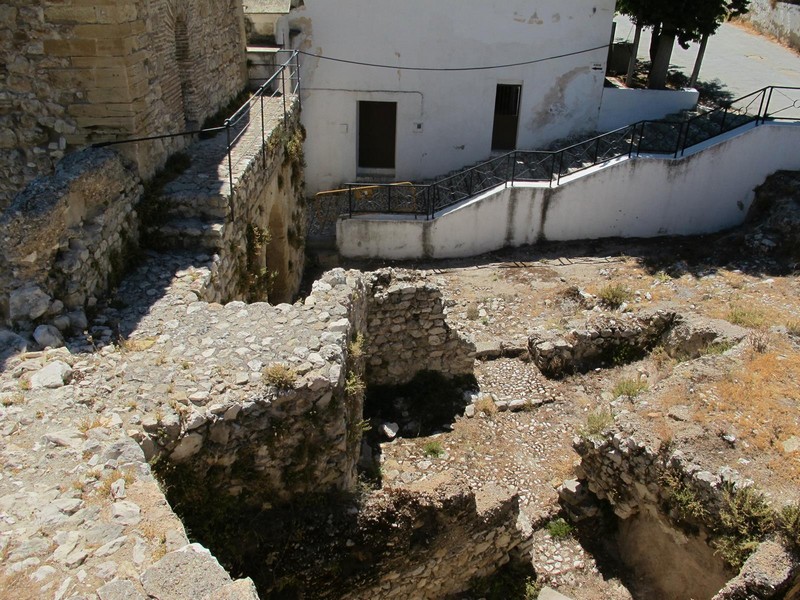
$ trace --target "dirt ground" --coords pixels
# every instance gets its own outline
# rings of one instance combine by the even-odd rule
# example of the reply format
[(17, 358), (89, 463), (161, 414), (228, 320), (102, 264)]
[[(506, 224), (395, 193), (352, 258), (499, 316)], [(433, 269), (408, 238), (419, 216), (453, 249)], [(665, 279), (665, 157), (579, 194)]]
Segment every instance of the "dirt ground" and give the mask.
[[(692, 457), (696, 462), (713, 471), (726, 464), (754, 481), (778, 507), (800, 498), (800, 311), (800, 281), (795, 263), (754, 252), (745, 243), (746, 228), (732, 233), (695, 238), (551, 244), (498, 252), (473, 259), (394, 265), (415, 270), (443, 288), (451, 324), (472, 335), (478, 345), (524, 348), (532, 331), (556, 330), (568, 334), (567, 324), (590, 319), (599, 313), (663, 309), (728, 321), (750, 332), (739, 345), (710, 347), (695, 360), (672, 359), (657, 347), (642, 360), (557, 379), (547, 379), (525, 356), (479, 361), (475, 372), (482, 392), (494, 393), (499, 400), (538, 399), (543, 404), (523, 412), (478, 413), (474, 418), (457, 417), (452, 429), (427, 438), (392, 440), (381, 445), (383, 485), (400, 485), (426, 478), (440, 471), (454, 472), (478, 488), (494, 483), (518, 490), (525, 513), (542, 527), (559, 513), (556, 487), (571, 477), (578, 457), (572, 448), (572, 439), (585, 425), (590, 412), (606, 409)], [(623, 586), (613, 565), (600, 564), (573, 539), (554, 539), (544, 530), (537, 535), (542, 563), (534, 565), (542, 581), (577, 599), (645, 597), (632, 581)], [(624, 288), (628, 297), (622, 308), (588, 307), (576, 300), (576, 291), (602, 298), (610, 287)], [(620, 382), (638, 382), (635, 398), (619, 394)], [(439, 456), (430, 456), (431, 441), (442, 446)], [(351, 265), (368, 270), (377, 265), (363, 264)]]

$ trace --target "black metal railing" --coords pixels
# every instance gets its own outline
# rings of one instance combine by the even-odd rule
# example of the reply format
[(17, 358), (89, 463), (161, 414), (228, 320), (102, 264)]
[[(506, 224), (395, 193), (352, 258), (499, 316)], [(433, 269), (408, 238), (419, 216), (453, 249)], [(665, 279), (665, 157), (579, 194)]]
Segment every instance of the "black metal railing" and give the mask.
[(401, 183), (354, 183), (324, 195), (346, 194), (346, 202), (339, 201), (339, 216), (348, 216), (369, 213), (401, 214), (432, 219), (438, 212), (497, 187), (513, 185), (518, 182), (548, 182), (550, 186), (559, 185), (563, 178), (616, 159), (647, 154), (680, 156), (692, 147), (751, 123), (760, 125), (768, 121), (800, 120), (800, 87), (770, 86), (728, 103), (724, 106), (684, 120), (642, 121), (592, 138), (556, 151), (513, 151), (427, 184)]
[(298, 96), (300, 88), (300, 73), (299, 52), (290, 50), (277, 50), (276, 54), (285, 60), (276, 65), (274, 74), (254, 91), (251, 97), (227, 118), (221, 126), (167, 134), (110, 141), (93, 144), (94, 147), (103, 147), (142, 143), (159, 140), (188, 137), (197, 139), (216, 136), (224, 132), (224, 151), (227, 160), (228, 180), (230, 187), (231, 211), (233, 207), (235, 170), (234, 155), (235, 146), (245, 135), (253, 121), (260, 116), (260, 138), (262, 151), (266, 157), (266, 140), (268, 133), (264, 124), (268, 121), (268, 111), (265, 111), (265, 100), (282, 98), (282, 118), (285, 126), (289, 117), (289, 97)]

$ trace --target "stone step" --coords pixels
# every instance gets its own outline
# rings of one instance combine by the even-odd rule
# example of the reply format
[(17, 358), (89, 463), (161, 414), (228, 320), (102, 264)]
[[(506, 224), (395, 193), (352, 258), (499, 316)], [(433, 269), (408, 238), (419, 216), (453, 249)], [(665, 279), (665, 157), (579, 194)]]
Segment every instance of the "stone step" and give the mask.
[(221, 247), (225, 225), (224, 222), (204, 220), (197, 218), (172, 218), (158, 225), (148, 228), (145, 233), (146, 245), (152, 249), (162, 251), (166, 250), (187, 249), (198, 251), (204, 251), (213, 254)]
[(214, 194), (186, 191), (164, 194), (159, 199), (159, 207), (164, 213), (165, 218), (207, 218), (211, 220), (223, 219), (229, 215), (229, 198), (220, 194)]

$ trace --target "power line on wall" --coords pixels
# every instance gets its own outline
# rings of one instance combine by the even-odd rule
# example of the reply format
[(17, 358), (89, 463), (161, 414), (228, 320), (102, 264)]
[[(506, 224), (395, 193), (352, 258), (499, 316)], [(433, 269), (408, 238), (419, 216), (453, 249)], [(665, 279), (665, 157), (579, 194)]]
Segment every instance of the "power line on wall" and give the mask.
[(529, 65), (554, 60), (607, 49), (609, 45), (604, 45), (591, 48), (537, 59), (505, 64), (486, 66), (466, 67), (450, 68), (428, 67), (412, 67), (371, 63), (326, 56), (298, 50), (300, 54), (318, 59), (367, 67), (397, 70), (416, 71), (451, 72), (458, 71), (477, 71), (499, 69)]

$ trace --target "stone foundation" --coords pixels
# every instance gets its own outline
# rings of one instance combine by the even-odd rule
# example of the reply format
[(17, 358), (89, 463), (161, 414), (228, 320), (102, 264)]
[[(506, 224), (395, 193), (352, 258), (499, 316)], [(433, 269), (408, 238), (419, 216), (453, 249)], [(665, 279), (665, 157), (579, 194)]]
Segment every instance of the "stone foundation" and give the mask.
[(368, 334), (366, 342), (368, 349), (367, 379), (370, 384), (383, 385), (407, 384), (419, 371), (428, 370), (440, 372), (449, 377), (472, 374), (475, 357), (475, 344), (451, 328), (444, 313), (441, 291), (434, 286), (404, 274), (398, 275), (388, 270), (377, 274), (372, 278), (371, 287)]
[[(91, 149), (71, 155), (59, 164), (54, 175), (40, 179), (31, 184), (0, 217), (0, 236), (4, 249), (0, 279), (0, 305), (5, 323), (26, 329), (33, 324), (52, 323), (61, 331), (82, 330), (86, 327), (86, 317), (81, 315), (84, 308), (93, 305), (98, 297), (119, 281), (138, 249), (138, 221), (135, 207), (141, 196), (142, 188), (133, 170), (116, 154), (108, 150)], [(66, 320), (60, 316), (65, 313), (71, 314)]]
[(543, 373), (549, 376), (561, 376), (579, 371), (585, 371), (607, 363), (629, 362), (654, 346), (671, 325), (675, 315), (669, 312), (659, 311), (653, 314), (641, 315), (625, 314), (603, 315), (562, 336), (555, 332), (534, 335), (529, 338), (528, 346), (531, 359)]
[[(621, 522), (619, 541), (623, 558), (630, 568), (643, 570), (661, 586), (720, 600), (739, 598), (784, 598), (784, 593), (800, 573), (800, 564), (784, 549), (766, 540), (745, 564), (739, 577), (728, 581), (733, 574), (714, 553), (709, 543), (718, 533), (725, 490), (739, 490), (753, 484), (726, 465), (714, 471), (705, 468), (679, 450), (671, 450), (655, 440), (629, 433), (616, 432), (592, 438), (575, 438), (574, 447), (582, 458), (577, 473), (596, 497), (608, 501)], [(583, 501), (579, 483), (573, 482), (561, 487), (561, 498), (568, 505), (579, 506)], [(675, 551), (683, 564), (677, 569), (685, 576), (673, 576), (663, 571), (663, 565)], [(766, 569), (761, 565), (749, 570), (747, 565), (762, 562), (761, 553), (771, 556), (775, 568)], [(702, 506), (702, 512), (692, 511), (690, 506)]]
[[(99, 5), (79, 0), (52, 3), (42, 0), (8, 0), (0, 9), (0, 22), (4, 23), (0, 62), (7, 66), (0, 78), (0, 211), (34, 177), (48, 174), (65, 152), (94, 142), (179, 132), (195, 128), (231, 100), (246, 84), (244, 25), (241, 1), (223, 5), (211, 0), (125, 0)], [(140, 176), (148, 178), (163, 164), (168, 155), (184, 146), (188, 140), (178, 138), (128, 146), (123, 151), (138, 165)]]

